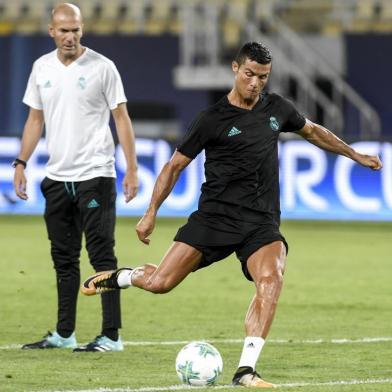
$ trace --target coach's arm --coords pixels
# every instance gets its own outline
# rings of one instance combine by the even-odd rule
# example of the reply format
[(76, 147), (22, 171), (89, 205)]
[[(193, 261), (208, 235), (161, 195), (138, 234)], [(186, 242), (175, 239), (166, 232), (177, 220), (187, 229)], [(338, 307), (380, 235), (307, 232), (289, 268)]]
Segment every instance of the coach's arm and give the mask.
[(307, 119), (305, 125), (301, 130), (297, 131), (302, 137), (311, 143), (324, 150), (348, 157), (363, 166), (368, 167), (374, 170), (379, 170), (382, 168), (382, 164), (378, 156), (372, 156), (359, 153), (326, 128)]
[[(42, 135), (44, 122), (44, 118), (43, 111), (38, 109), (30, 108), (29, 114), (24, 127), (21, 145), (21, 149), (18, 158), (26, 162), (27, 162), (34, 151)], [(27, 200), (28, 196), (26, 192), (26, 185), (27, 181), (24, 172), (24, 166), (19, 164), (15, 167), (14, 180), (14, 189), (17, 196), (23, 200)]]
[(147, 237), (154, 231), (156, 215), (160, 206), (169, 195), (176, 183), (181, 172), (192, 160), (192, 159), (184, 155), (176, 150), (170, 160), (163, 167), (155, 183), (150, 203), (148, 208), (143, 216), (136, 226), (136, 230), (139, 240), (148, 245), (150, 241)]
[(137, 162), (135, 148), (135, 138), (131, 120), (128, 113), (125, 103), (121, 103), (116, 108), (111, 111), (115, 123), (117, 135), (124, 154), (127, 165), (126, 171), (123, 178), (122, 185), (126, 204), (136, 196), (138, 189)]

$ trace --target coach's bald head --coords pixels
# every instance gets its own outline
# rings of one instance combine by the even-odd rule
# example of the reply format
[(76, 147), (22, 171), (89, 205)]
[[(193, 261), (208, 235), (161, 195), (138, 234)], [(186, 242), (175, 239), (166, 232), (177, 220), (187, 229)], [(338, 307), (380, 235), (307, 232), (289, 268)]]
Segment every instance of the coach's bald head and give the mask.
[(59, 19), (66, 19), (64, 18), (73, 19), (78, 19), (81, 23), (82, 21), (82, 17), (80, 9), (76, 5), (69, 3), (60, 3), (53, 8), (51, 18), (51, 22), (54, 23)]
[(84, 50), (80, 44), (80, 40), (83, 34), (82, 30), (83, 28), (81, 11), (76, 5), (69, 3), (61, 3), (56, 5), (52, 12), (51, 22), (49, 25), (49, 34), (54, 39), (58, 52), (59, 59), (66, 65), (77, 59), (82, 54)]

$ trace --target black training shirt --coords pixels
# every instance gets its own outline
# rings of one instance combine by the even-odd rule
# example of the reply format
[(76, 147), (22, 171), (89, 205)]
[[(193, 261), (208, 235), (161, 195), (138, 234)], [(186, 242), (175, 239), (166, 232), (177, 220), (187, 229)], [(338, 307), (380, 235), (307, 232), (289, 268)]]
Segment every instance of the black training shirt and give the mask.
[(244, 109), (231, 105), (226, 96), (215, 104), (199, 114), (176, 149), (186, 156), (193, 159), (204, 149), (206, 157), (205, 166), (205, 174), (206, 180), (201, 189), (202, 194), (199, 200), (199, 211), (206, 214), (221, 215), (246, 222), (273, 223), (279, 224), (280, 218), (279, 191), (279, 169), (277, 145), (279, 133), (297, 131), (305, 125), (305, 118), (299, 113), (291, 102), (276, 94), (264, 92), (252, 110)]

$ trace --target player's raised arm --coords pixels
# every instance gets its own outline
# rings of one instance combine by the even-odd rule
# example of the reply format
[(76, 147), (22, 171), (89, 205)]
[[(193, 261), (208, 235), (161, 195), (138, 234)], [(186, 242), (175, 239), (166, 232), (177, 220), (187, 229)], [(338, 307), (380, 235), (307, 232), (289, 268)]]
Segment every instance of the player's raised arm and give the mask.
[(163, 167), (155, 183), (150, 203), (148, 208), (143, 216), (136, 226), (136, 230), (139, 240), (148, 245), (150, 241), (147, 237), (153, 232), (155, 224), (156, 215), (160, 206), (168, 196), (175, 185), (181, 172), (181, 171), (193, 160), (176, 150), (171, 158)]
[(378, 156), (372, 156), (360, 153), (356, 151), (342, 140), (326, 128), (307, 119), (303, 128), (298, 132), (300, 135), (311, 143), (322, 149), (341, 155), (345, 156), (355, 161), (363, 166), (376, 170), (380, 170), (382, 167), (382, 163)]

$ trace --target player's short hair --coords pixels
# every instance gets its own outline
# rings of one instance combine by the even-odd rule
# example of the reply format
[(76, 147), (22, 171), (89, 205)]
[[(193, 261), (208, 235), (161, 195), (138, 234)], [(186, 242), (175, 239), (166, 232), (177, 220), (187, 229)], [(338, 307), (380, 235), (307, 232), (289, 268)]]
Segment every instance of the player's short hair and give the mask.
[(252, 61), (255, 61), (260, 64), (269, 64), (272, 60), (272, 56), (270, 50), (264, 45), (260, 43), (256, 42), (246, 42), (239, 51), (235, 58), (235, 60), (239, 65), (244, 64), (247, 58)]

